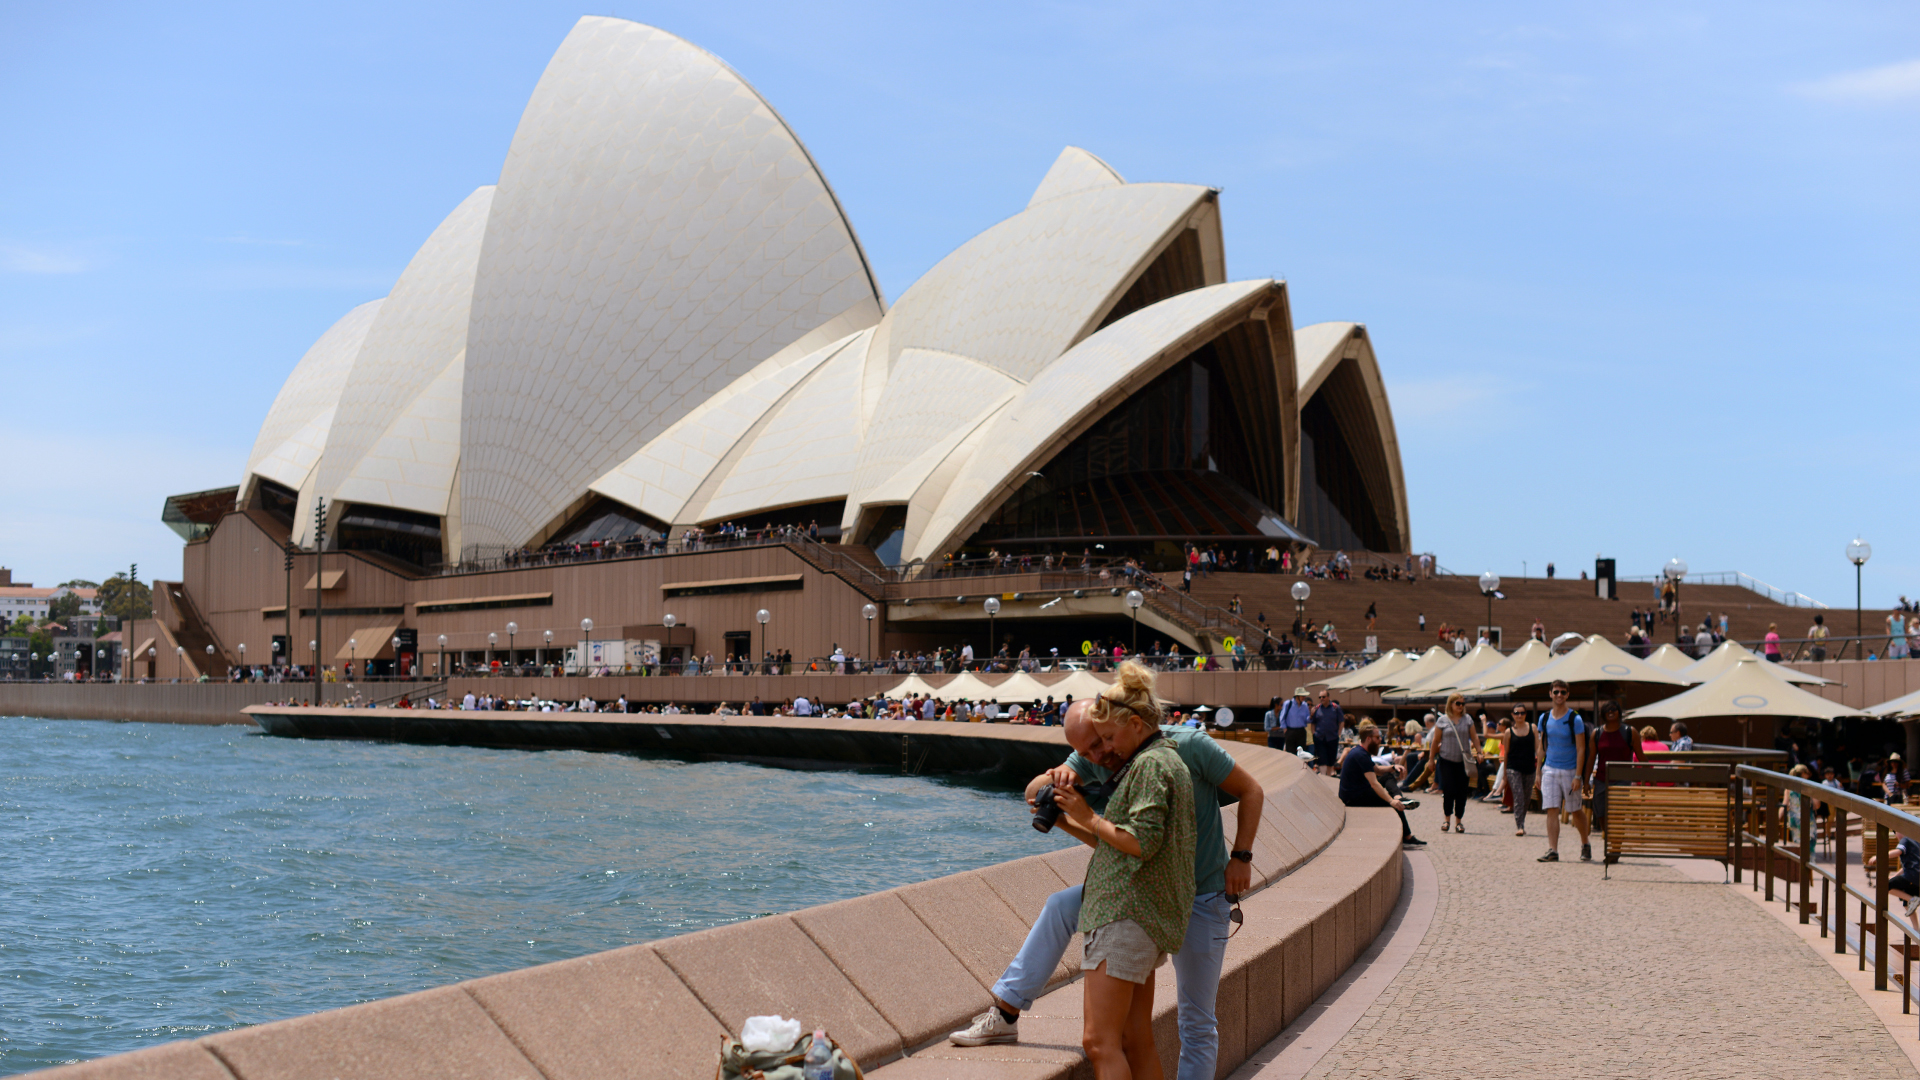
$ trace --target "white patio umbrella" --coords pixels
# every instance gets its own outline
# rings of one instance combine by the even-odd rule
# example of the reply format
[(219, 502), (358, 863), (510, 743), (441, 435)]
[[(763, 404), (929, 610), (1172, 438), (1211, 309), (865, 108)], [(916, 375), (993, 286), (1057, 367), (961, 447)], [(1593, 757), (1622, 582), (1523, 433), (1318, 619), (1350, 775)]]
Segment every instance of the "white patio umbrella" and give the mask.
[(1694, 720), (1711, 717), (1761, 717), (1831, 719), (1867, 717), (1867, 713), (1818, 696), (1787, 683), (1766, 669), (1769, 662), (1748, 657), (1708, 682), (1657, 702), (1627, 712), (1630, 719)]
[(1884, 718), (1900, 717), (1920, 713), (1920, 690), (1870, 707), (1866, 711), (1870, 714)]
[(1678, 672), (1694, 664), (1696, 660), (1671, 643), (1663, 643), (1646, 658), (1647, 662), (1663, 669)]
[(1407, 702), (1418, 699), (1434, 699), (1444, 697), (1464, 683), (1473, 681), (1474, 677), (1505, 662), (1507, 657), (1491, 645), (1478, 645), (1449, 666), (1415, 683), (1406, 684), (1402, 689), (1388, 691), (1382, 694), (1383, 700), (1391, 702)]
[(1702, 683), (1707, 682), (1731, 669), (1743, 660), (1752, 659), (1765, 664), (1765, 670), (1786, 681), (1798, 685), (1831, 685), (1834, 681), (1779, 664), (1771, 663), (1733, 640), (1728, 639), (1706, 656), (1681, 670), (1681, 674)]
[(1453, 687), (1471, 699), (1491, 697), (1506, 692), (1499, 689), (1508, 685), (1516, 678), (1527, 674), (1554, 660), (1548, 646), (1542, 641), (1532, 638), (1496, 666)]
[(1564, 655), (1531, 672), (1510, 680), (1509, 686), (1516, 691), (1548, 685), (1556, 679), (1570, 684), (1635, 683), (1680, 687), (1690, 686), (1698, 681), (1653, 665), (1631, 655), (1601, 635), (1596, 634)]
[(1452, 666), (1459, 660), (1443, 647), (1435, 645), (1395, 672), (1387, 673), (1373, 678), (1348, 680), (1341, 689), (1398, 690), (1423, 681)]
[(1393, 649), (1372, 662), (1358, 669), (1306, 684), (1310, 686), (1320, 686), (1332, 690), (1360, 689), (1373, 681), (1383, 679), (1399, 672), (1415, 662), (1417, 655), (1398, 649)]

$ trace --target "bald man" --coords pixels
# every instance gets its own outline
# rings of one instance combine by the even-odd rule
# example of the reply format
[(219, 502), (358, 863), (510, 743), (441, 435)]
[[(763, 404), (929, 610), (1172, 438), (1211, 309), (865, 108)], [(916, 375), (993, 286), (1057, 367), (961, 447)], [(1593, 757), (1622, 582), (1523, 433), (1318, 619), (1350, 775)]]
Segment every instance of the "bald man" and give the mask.
[[(1192, 778), (1197, 829), (1195, 855), (1196, 896), (1183, 947), (1172, 958), (1177, 980), (1180, 1036), (1179, 1080), (1214, 1080), (1218, 1049), (1215, 1003), (1224, 958), (1232, 901), (1250, 888), (1252, 851), (1264, 803), (1264, 790), (1206, 731), (1162, 724), (1161, 730), (1187, 766)], [(1043, 991), (1078, 927), (1083, 886), (1073, 886), (1050, 896), (1016, 957), (993, 989), (993, 1004), (966, 1029), (950, 1034), (950, 1042), (964, 1046), (1018, 1043), (1017, 1019)], [(1030, 807), (1041, 785), (1074, 786), (1106, 782), (1125, 762), (1086, 715), (1088, 700), (1069, 706), (1063, 725), (1072, 752), (1065, 763), (1035, 777), (1025, 791)], [(1226, 846), (1219, 807), (1237, 802), (1235, 839), (1231, 853)], [(1075, 827), (1063, 814), (1056, 826), (1089, 846), (1098, 846), (1094, 836)]]

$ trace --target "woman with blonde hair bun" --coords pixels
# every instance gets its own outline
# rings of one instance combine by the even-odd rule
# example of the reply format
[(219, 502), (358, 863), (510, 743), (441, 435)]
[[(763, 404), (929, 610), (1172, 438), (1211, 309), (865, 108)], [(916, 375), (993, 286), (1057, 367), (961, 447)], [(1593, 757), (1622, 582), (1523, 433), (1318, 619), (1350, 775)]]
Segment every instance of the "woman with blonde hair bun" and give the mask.
[(1164, 712), (1154, 693), (1154, 674), (1136, 661), (1121, 664), (1114, 685), (1093, 698), (1087, 712), (1099, 748), (1125, 762), (1114, 774), (1104, 816), (1095, 814), (1077, 788), (1055, 789), (1055, 799), (1068, 820), (1097, 839), (1085, 882), (1078, 929), (1083, 935), (1084, 1006), (1083, 1045), (1096, 1077), (1153, 1080), (1164, 1076), (1154, 1042), (1152, 1024), (1155, 970), (1183, 945), (1194, 901), (1196, 831), (1191, 773), (1160, 728)]

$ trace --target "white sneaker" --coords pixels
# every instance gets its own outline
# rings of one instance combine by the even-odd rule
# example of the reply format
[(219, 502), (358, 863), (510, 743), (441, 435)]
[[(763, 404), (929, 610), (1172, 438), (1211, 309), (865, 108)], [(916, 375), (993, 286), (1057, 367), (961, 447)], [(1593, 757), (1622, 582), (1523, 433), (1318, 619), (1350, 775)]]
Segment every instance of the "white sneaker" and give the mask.
[(1901, 901), (1907, 917), (1910, 922), (1916, 918), (1916, 912), (1920, 910), (1920, 897), (1915, 897)]
[(968, 1028), (950, 1034), (949, 1039), (956, 1046), (978, 1046), (998, 1044), (1013, 1044), (1018, 1042), (1017, 1021), (1008, 1023), (997, 1008), (990, 1008), (975, 1017)]

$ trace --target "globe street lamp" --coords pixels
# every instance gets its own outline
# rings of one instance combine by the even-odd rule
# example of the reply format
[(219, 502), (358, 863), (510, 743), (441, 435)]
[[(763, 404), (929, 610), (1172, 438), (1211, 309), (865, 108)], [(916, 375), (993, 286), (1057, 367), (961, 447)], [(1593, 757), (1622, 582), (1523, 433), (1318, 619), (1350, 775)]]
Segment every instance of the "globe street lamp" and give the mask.
[(208, 673), (210, 674), (211, 661), (215, 651), (213, 645), (210, 643), (205, 646), (205, 652), (209, 659), (209, 669)]
[(1864, 656), (1862, 609), (1862, 568), (1872, 555), (1871, 545), (1857, 536), (1846, 548), (1847, 559), (1856, 566), (1856, 643)]
[(357, 639), (350, 637), (348, 643), (350, 654), (349, 666), (347, 670), (348, 682), (352, 684), (355, 674), (355, 668), (357, 665)]
[(585, 647), (585, 654), (582, 659), (586, 673), (591, 675), (591, 631), (593, 627), (593, 622), (591, 618), (582, 618), (580, 625), (584, 637)]
[(761, 643), (763, 650), (763, 656), (767, 655), (766, 644), (766, 627), (771, 617), (770, 612), (763, 608), (756, 611), (755, 618), (761, 629)]
[(489, 632), (485, 672), (490, 675), (492, 671), (491, 665), (493, 661), (492, 654), (497, 643), (497, 634), (493, 632)]
[(177, 683), (181, 680), (183, 669), (184, 647), (176, 645), (176, 677), (175, 682)]
[(986, 670), (993, 670), (992, 659), (996, 654), (995, 635), (994, 631), (995, 617), (1001, 608), (1001, 603), (998, 597), (987, 597), (984, 601), (983, 605), (989, 620), (989, 639), (987, 643), (988, 656)]
[(157, 648), (150, 646), (148, 650), (149, 666), (149, 673), (150, 677), (157, 678), (157, 672), (155, 671), (157, 654)]
[(553, 632), (551, 629), (544, 631), (544, 646), (546, 653), (550, 656), (553, 637)]
[(1291, 588), (1290, 593), (1296, 604), (1295, 633), (1303, 633), (1305, 614), (1305, 603), (1311, 594), (1311, 587), (1305, 580), (1294, 582)]
[(1130, 610), (1132, 621), (1132, 642), (1131, 651), (1134, 655), (1138, 655), (1137, 636), (1138, 611), (1144, 602), (1144, 595), (1140, 590), (1132, 589), (1127, 592), (1124, 597), (1125, 604)]
[(404, 673), (401, 668), (400, 661), (401, 638), (396, 634), (391, 640), (394, 667), (393, 674), (395, 679), (400, 678)]
[(509, 675), (515, 674), (515, 663), (514, 640), (518, 627), (516, 621), (509, 621), (506, 625), (509, 638)]
[(861, 610), (867, 625), (869, 641), (869, 651), (868, 670), (872, 671), (877, 649), (873, 639), (874, 621), (878, 612), (877, 606), (871, 603), (866, 603)]
[(437, 671), (440, 677), (444, 680), (447, 676), (447, 670), (445, 666), (445, 652), (448, 641), (447, 635), (445, 633), (438, 635), (438, 643), (440, 654)]
[(1674, 556), (1663, 568), (1662, 574), (1673, 586), (1673, 605), (1672, 614), (1674, 621), (1677, 642), (1683, 640), (1683, 629), (1680, 611), (1680, 583), (1688, 571), (1688, 566), (1684, 560)]
[(672, 630), (677, 624), (677, 619), (672, 613), (667, 613), (663, 616), (662, 623), (667, 632), (666, 652), (662, 657), (662, 668), (671, 671), (671, 653), (673, 642)]
[(246, 644), (243, 642), (237, 645), (240, 666), (244, 669), (246, 665)]
[(316, 696), (315, 701), (319, 701), (318, 691), (320, 680), (320, 676), (318, 660), (318, 639), (310, 639), (309, 646), (315, 671), (314, 672), (316, 683)]
[(1492, 641), (1491, 603), (1495, 593), (1500, 587), (1501, 579), (1491, 571), (1486, 571), (1479, 577), (1478, 582), (1480, 590), (1486, 599), (1487, 607), (1486, 636), (1488, 640)]

